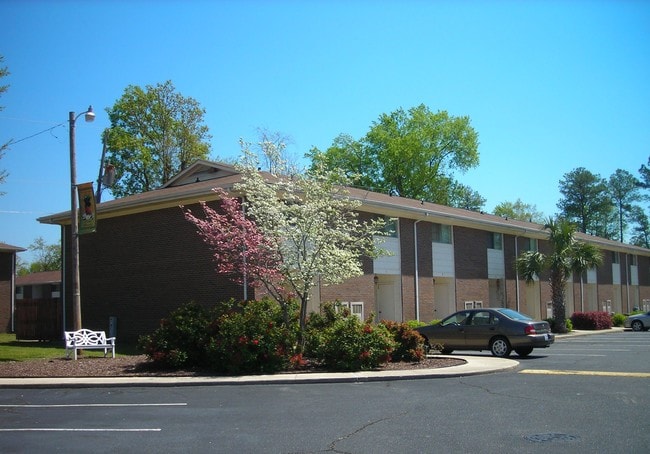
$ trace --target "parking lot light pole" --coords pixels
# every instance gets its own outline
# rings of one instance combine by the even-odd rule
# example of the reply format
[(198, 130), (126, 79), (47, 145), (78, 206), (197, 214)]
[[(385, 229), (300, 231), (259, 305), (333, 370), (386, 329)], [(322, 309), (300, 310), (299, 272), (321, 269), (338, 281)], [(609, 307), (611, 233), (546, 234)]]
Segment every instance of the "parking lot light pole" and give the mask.
[(92, 106), (89, 106), (87, 111), (81, 113), (75, 116), (75, 112), (69, 112), (69, 136), (70, 158), (71, 198), (71, 245), (72, 289), (73, 327), (74, 331), (82, 329), (81, 316), (80, 280), (79, 263), (79, 237), (78, 202), (76, 176), (75, 124), (76, 120), (83, 114), (86, 122), (92, 122), (95, 117)]

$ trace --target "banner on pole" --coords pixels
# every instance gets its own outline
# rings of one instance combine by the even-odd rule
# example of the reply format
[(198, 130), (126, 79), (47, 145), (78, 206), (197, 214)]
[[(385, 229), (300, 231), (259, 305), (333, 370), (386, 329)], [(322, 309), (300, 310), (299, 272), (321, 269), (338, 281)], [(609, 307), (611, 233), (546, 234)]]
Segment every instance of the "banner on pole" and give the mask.
[(79, 234), (92, 233), (96, 231), (96, 206), (94, 192), (92, 183), (83, 183), (76, 186), (79, 200)]

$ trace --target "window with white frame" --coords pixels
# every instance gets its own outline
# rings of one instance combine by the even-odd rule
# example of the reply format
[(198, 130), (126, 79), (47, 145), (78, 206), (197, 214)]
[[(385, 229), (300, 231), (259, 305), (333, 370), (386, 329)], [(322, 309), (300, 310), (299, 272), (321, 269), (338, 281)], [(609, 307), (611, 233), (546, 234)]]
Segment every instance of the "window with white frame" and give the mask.
[(440, 224), (434, 223), (431, 224), (432, 228), (432, 242), (437, 243), (452, 244), (452, 230), (450, 225)]
[(396, 238), (398, 237), (398, 222), (397, 218), (393, 218), (385, 217), (384, 219), (385, 223), (382, 232), (385, 236)]
[(490, 234), (488, 248), (493, 249), (502, 250), (503, 248), (503, 237), (501, 233), (498, 233), (494, 232)]
[(527, 240), (524, 247), (526, 251), (531, 251), (535, 252), (538, 251), (538, 240), (536, 239), (530, 238), (525, 239)]
[(364, 302), (340, 302), (340, 307), (344, 307), (349, 309), (351, 314), (358, 317), (362, 322), (364, 319)]

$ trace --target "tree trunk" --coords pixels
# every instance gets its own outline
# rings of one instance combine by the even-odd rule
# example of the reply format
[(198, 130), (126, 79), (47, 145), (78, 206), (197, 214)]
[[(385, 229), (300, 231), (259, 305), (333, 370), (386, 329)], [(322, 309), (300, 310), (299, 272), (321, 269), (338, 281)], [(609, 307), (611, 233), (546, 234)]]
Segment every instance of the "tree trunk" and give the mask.
[(550, 281), (552, 296), (553, 318), (555, 321), (555, 332), (560, 333), (567, 333), (566, 322), (565, 293), (566, 279), (561, 271), (552, 271)]

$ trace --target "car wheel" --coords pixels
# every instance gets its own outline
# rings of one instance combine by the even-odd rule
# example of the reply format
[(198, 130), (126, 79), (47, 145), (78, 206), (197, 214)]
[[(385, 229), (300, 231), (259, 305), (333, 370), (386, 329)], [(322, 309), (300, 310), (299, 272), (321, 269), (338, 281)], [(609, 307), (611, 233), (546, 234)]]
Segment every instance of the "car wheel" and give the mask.
[(449, 348), (444, 348), (439, 352), (444, 355), (448, 355), (452, 353), (453, 351), (453, 349)]
[(490, 345), (490, 349), (493, 355), (497, 357), (508, 357), (511, 351), (511, 347), (507, 339), (503, 337), (497, 337), (491, 341)]
[(643, 331), (644, 327), (642, 322), (638, 320), (634, 320), (631, 326), (633, 331)]
[(528, 356), (533, 350), (533, 348), (531, 347), (525, 347), (527, 348), (523, 348), (515, 349), (515, 351), (519, 356), (524, 357)]

